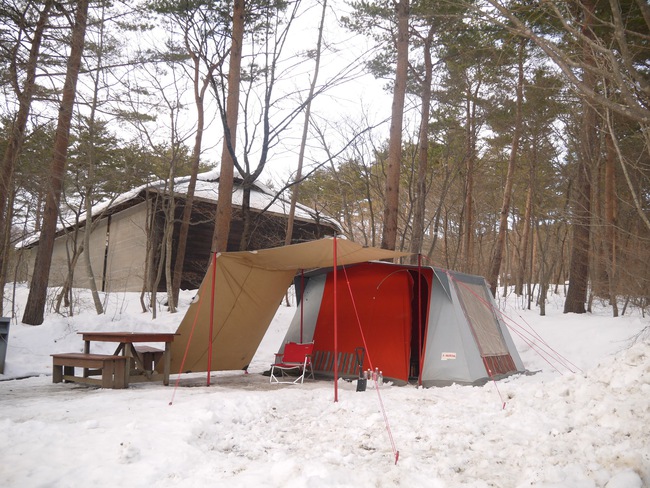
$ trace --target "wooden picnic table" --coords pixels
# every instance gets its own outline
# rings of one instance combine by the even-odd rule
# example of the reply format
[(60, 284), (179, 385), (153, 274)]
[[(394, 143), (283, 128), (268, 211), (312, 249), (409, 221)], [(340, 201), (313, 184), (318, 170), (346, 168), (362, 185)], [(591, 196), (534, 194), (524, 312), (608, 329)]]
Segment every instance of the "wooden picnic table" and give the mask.
[[(148, 381), (158, 381), (162, 380), (164, 385), (169, 385), (169, 380), (171, 359), (170, 346), (175, 337), (175, 333), (108, 331), (95, 331), (93, 332), (79, 332), (84, 342), (84, 354), (90, 354), (91, 342), (109, 342), (118, 344), (113, 354), (125, 356), (127, 360), (124, 385), (128, 387), (129, 383)], [(158, 349), (144, 345), (148, 343), (157, 343), (164, 344), (164, 349)], [(156, 364), (162, 362), (163, 372), (156, 371)]]

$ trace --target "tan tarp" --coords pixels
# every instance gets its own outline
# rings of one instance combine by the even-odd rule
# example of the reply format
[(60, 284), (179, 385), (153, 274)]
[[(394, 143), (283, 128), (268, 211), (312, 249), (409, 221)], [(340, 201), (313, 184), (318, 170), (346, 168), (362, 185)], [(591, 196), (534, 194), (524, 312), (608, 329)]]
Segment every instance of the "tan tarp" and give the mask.
[[(250, 363), (282, 300), (297, 271), (334, 266), (334, 238), (326, 238), (321, 240), (258, 251), (221, 253), (207, 271), (199, 290), (177, 330), (178, 335), (172, 344), (172, 373), (207, 371), (210, 330), (210, 311), (213, 307), (212, 345), (212, 357), (210, 369), (214, 371), (244, 369)], [(375, 248), (366, 248), (347, 240), (336, 239), (337, 265), (345, 265), (374, 260), (398, 258), (409, 254)], [(214, 296), (211, 295), (214, 281)]]

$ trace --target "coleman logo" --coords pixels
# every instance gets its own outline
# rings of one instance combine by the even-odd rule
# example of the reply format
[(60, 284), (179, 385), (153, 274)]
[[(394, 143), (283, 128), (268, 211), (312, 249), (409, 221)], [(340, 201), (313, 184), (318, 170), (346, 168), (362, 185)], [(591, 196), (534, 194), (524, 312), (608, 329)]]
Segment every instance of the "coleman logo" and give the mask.
[(451, 360), (455, 360), (456, 358), (456, 353), (450, 352), (443, 352), (441, 355), (441, 359), (442, 361)]

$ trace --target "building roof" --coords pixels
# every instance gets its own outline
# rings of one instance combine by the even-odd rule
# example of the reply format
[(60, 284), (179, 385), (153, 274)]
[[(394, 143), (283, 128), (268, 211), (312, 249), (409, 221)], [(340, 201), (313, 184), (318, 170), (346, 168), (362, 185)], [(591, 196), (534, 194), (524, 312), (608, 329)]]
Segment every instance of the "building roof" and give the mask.
[[(151, 183), (147, 183), (121, 194), (114, 199), (100, 202), (92, 207), (92, 213), (93, 217), (117, 212), (141, 202), (143, 192), (147, 191), (167, 192), (169, 186), (168, 181), (158, 180)], [(250, 194), (250, 207), (255, 210), (281, 216), (288, 215), (291, 203), (280, 197), (269, 188), (255, 181)], [(215, 169), (197, 175), (197, 180), (194, 195), (195, 200), (200, 200), (217, 205), (218, 191), (219, 172)], [(295, 218), (304, 221), (315, 221), (317, 214), (315, 210), (297, 203), (295, 211)], [(186, 196), (191, 176), (184, 176), (174, 179), (174, 195), (181, 197)], [(235, 207), (241, 207), (244, 193), (241, 184), (241, 178), (235, 177), (231, 204)], [(75, 225), (76, 219), (74, 214), (70, 213), (62, 216), (57, 227), (57, 234), (67, 228), (71, 228)], [(39, 233), (35, 233), (17, 244), (16, 248), (28, 247), (36, 243), (39, 239)], [(327, 215), (318, 215), (319, 219), (339, 228), (339, 223)], [(85, 223), (86, 216), (84, 212), (79, 218), (79, 223)]]

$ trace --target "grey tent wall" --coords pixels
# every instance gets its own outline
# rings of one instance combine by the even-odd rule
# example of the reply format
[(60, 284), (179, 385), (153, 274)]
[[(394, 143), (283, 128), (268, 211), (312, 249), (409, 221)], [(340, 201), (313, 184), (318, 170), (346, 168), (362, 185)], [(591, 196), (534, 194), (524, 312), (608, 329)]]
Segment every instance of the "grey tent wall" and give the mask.
[(497, 324), (503, 340), (512, 359), (518, 371), (521, 372), (525, 371), (525, 368), (510, 334), (509, 330), (507, 326), (492, 294), (489, 290), (489, 286), (483, 277), (454, 272), (449, 272), (454, 279), (462, 283), (467, 283), (480, 286), (482, 293), (481, 297), (486, 303), (482, 304), (486, 309)]
[(482, 378), (486, 377), (487, 373), (474, 339), (461, 308), (454, 288), (449, 281), (446, 273), (436, 269), (434, 282), (432, 284), (429, 308), (429, 322), (425, 344), (425, 354), (421, 382), (424, 387), (437, 386), (447, 386), (455, 383), (464, 384), (473, 384)]
[(316, 325), (327, 278), (327, 273), (306, 277), (305, 284), (305, 288), (301, 293), (297, 293), (297, 296), (301, 296), (301, 300), (298, 305), (297, 309), (280, 348), (279, 353), (283, 352), (284, 346), (287, 342), (300, 342), (301, 312), (301, 307), (303, 307), (302, 325), (303, 329), (302, 342), (309, 342), (313, 340)]
[[(481, 296), (476, 298), (498, 330), (518, 371), (526, 371), (501, 315), (483, 277), (436, 269), (434, 282), (432, 288), (429, 316), (429, 328), (427, 337), (422, 382), (423, 386), (446, 386), (454, 383), (475, 385), (486, 383), (490, 378), (458, 294), (457, 286), (469, 284), (482, 291)], [(466, 299), (471, 299), (471, 295), (466, 295)], [(449, 359), (455, 354), (455, 359)]]

